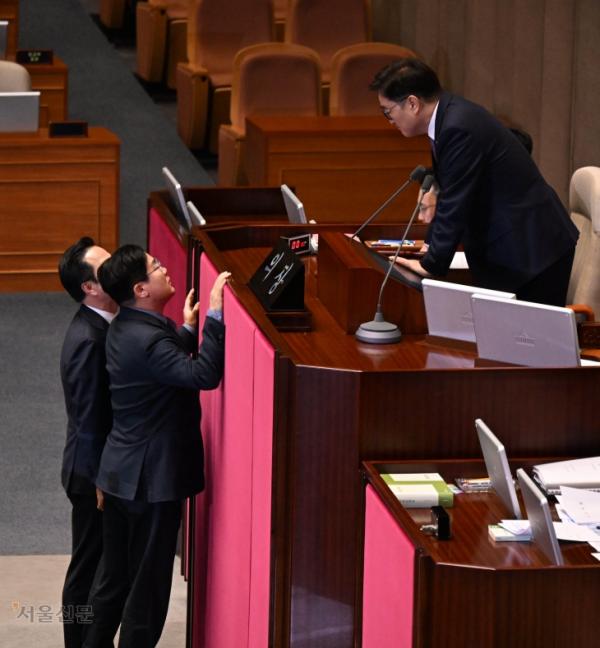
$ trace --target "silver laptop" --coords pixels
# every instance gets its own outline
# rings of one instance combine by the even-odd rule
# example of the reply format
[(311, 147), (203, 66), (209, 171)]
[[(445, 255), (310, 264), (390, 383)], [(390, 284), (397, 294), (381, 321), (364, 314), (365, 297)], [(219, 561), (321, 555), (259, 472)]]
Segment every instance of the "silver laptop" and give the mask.
[(0, 132), (36, 132), (39, 127), (39, 115), (40, 91), (33, 91), (31, 92), (0, 92)]
[(530, 523), (532, 538), (550, 561), (557, 565), (564, 565), (563, 559), (549, 509), (547, 498), (528, 476), (523, 469), (517, 469), (517, 476), (522, 494), (528, 519)]
[(9, 23), (6, 21), (0, 20), (0, 60), (5, 59), (6, 57), (7, 46), (8, 38), (8, 27)]
[(282, 184), (281, 189), (288, 219), (290, 223), (301, 224), (307, 223), (307, 219), (304, 210), (303, 204), (294, 193), (286, 184)]
[(515, 519), (521, 519), (521, 512), (517, 497), (515, 486), (513, 481), (504, 446), (481, 419), (476, 419), (475, 424), (487, 471), (493, 488)]
[(480, 358), (521, 365), (537, 367), (576, 367), (585, 364), (596, 364), (581, 361), (574, 313), (571, 309), (516, 300), (509, 300), (480, 295), (473, 295), (472, 304), (478, 354)]
[(188, 207), (184, 197), (181, 185), (167, 167), (162, 167), (162, 173), (164, 178), (174, 206), (176, 216), (177, 216), (181, 223), (186, 225), (189, 231), (192, 226), (192, 221), (188, 211)]
[(515, 298), (514, 294), (430, 279), (423, 279), (422, 284), (429, 335), (470, 342), (475, 342), (475, 334), (473, 323), (471, 296), (476, 293), (511, 299)]

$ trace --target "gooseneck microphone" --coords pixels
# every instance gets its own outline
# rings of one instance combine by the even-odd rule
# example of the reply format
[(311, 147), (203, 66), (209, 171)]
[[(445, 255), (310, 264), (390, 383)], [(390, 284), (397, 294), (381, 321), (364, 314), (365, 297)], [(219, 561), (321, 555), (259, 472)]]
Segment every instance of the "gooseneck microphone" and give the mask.
[(422, 182), (427, 173), (427, 169), (423, 166), (419, 165), (411, 172), (408, 179), (381, 205), (376, 210), (353, 234), (352, 238), (356, 237), (368, 225), (402, 192), (413, 182), (417, 181), (420, 183)]
[(355, 334), (356, 337), (360, 342), (374, 344), (389, 344), (399, 342), (402, 334), (398, 326), (385, 320), (382, 311), (382, 300), (385, 287), (400, 251), (406, 240), (409, 231), (416, 216), (419, 211), (423, 197), (431, 188), (434, 182), (434, 177), (428, 174), (424, 179), (421, 186), (422, 193), (419, 198), (403, 234), (393, 258), (389, 261), (389, 266), (380, 288), (376, 310), (373, 320), (364, 323), (359, 326)]

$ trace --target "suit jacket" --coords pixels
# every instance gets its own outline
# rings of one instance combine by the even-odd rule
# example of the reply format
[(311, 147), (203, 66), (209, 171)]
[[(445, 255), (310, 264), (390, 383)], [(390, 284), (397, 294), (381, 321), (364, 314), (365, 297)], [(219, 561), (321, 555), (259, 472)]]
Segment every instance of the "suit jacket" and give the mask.
[(444, 92), (440, 98), (435, 123), (434, 171), (441, 190), (434, 219), (429, 232), (429, 250), (420, 263), (433, 275), (446, 275), (456, 247), (462, 242), (475, 283), (479, 286), (513, 291), (525, 284), (574, 248), (579, 234), (553, 189), (546, 183), (528, 152), (512, 133), (483, 108), (461, 97)]
[(179, 500), (201, 491), (204, 486), (203, 462), (204, 456), (200, 427), (199, 389), (216, 389), (222, 377), (224, 365), (224, 325), (207, 316), (203, 331), (203, 340), (197, 360), (190, 356), (196, 344), (196, 337), (183, 328), (178, 331), (168, 318), (134, 309), (123, 308), (112, 323), (107, 339), (107, 367), (110, 378), (114, 424), (106, 441), (96, 485), (104, 491), (127, 500), (154, 502)]
[(60, 370), (68, 420), (66, 442), (63, 455), (62, 484), (68, 493), (92, 493), (105, 440), (112, 426), (112, 415), (108, 377), (106, 369), (105, 342), (109, 323), (98, 314), (82, 304), (74, 316), (66, 333), (61, 353)]

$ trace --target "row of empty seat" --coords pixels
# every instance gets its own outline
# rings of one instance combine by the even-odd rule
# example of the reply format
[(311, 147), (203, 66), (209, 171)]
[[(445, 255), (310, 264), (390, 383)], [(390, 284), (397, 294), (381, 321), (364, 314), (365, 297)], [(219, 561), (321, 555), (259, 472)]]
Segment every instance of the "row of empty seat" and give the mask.
[[(219, 185), (244, 184), (243, 164), (246, 116), (272, 114), (302, 116), (319, 116), (322, 112), (322, 80), (320, 59), (314, 50), (303, 46), (283, 43), (268, 43), (248, 47), (238, 52), (234, 60), (230, 112), (230, 125), (221, 125), (219, 133)], [(415, 56), (412, 51), (400, 46), (384, 43), (359, 43), (339, 50), (332, 58), (329, 112), (333, 116), (352, 115), (379, 115), (378, 103), (368, 86), (375, 73), (385, 65), (403, 56)]]

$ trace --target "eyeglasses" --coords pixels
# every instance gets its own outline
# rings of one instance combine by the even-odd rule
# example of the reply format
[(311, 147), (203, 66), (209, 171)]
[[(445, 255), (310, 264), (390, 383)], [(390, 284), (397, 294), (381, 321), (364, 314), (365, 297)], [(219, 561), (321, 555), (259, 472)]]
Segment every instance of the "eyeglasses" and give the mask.
[(382, 113), (387, 120), (391, 122), (391, 116), (393, 111), (396, 107), (400, 105), (407, 99), (409, 95), (406, 95), (395, 102), (391, 108), (385, 108), (382, 106), (380, 106)]
[(160, 261), (156, 258), (154, 258), (152, 266), (153, 266), (151, 270), (147, 273), (148, 276), (157, 270), (161, 269), (163, 267)]

